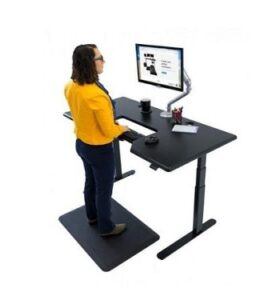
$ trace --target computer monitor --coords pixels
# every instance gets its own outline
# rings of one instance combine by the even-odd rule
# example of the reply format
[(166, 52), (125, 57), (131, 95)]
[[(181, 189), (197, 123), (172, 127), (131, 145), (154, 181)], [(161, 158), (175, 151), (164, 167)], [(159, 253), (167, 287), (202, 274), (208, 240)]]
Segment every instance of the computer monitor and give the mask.
[(179, 91), (183, 91), (184, 87), (183, 48), (179, 48), (163, 46), (146, 45), (142, 44), (136, 44), (137, 72), (138, 70), (138, 81), (141, 82), (163, 87)]

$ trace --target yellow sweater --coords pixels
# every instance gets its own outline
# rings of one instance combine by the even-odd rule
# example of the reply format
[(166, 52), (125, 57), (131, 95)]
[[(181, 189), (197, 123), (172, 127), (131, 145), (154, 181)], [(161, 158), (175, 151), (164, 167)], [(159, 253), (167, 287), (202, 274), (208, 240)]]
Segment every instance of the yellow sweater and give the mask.
[(80, 85), (71, 80), (65, 87), (64, 92), (66, 98), (72, 115), (75, 127), (74, 132), (79, 139), (88, 144), (95, 145), (100, 145), (109, 143), (125, 131), (124, 127), (115, 123), (113, 112), (113, 107), (109, 97), (97, 84), (88, 84)]

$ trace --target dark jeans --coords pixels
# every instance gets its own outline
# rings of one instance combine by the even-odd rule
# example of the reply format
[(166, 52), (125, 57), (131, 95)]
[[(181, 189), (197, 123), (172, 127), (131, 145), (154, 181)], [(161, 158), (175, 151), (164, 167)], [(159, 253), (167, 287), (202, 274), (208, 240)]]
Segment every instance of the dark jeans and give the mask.
[(91, 220), (97, 218), (98, 222), (98, 228), (100, 233), (107, 233), (113, 230), (115, 225), (111, 220), (111, 198), (113, 187), (115, 172), (115, 164), (113, 143), (97, 146), (90, 145), (83, 142), (78, 138), (76, 141), (76, 151), (83, 161), (85, 172), (85, 178), (84, 197), (87, 217)]

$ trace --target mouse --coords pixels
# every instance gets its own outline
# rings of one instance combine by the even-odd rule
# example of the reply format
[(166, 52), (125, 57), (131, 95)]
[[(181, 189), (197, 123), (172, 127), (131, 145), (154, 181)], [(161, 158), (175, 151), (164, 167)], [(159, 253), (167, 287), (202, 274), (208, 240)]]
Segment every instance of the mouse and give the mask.
[(154, 136), (149, 136), (145, 137), (145, 144), (153, 144), (158, 143), (159, 139), (158, 137)]

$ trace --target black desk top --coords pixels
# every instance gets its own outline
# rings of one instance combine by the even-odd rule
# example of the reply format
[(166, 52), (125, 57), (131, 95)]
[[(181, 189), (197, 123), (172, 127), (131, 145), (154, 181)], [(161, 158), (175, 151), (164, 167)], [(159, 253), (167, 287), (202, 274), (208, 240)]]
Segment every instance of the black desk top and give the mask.
[[(161, 110), (152, 106), (152, 113), (148, 114), (142, 114), (139, 107), (139, 102), (125, 97), (121, 97), (114, 100), (116, 104), (116, 119), (124, 118), (145, 127), (157, 132), (150, 135), (156, 135), (159, 139), (159, 143), (150, 145), (145, 144), (144, 139), (145, 137), (135, 140), (132, 144), (130, 151), (136, 155), (151, 163), (155, 166), (169, 172), (174, 170), (236, 139), (236, 135), (211, 127), (189, 119), (183, 118), (183, 124), (190, 121), (199, 126), (198, 132), (195, 134), (172, 132), (173, 124), (172, 119), (160, 117)], [(68, 118), (72, 119), (70, 112), (67, 112), (63, 115)]]
[(159, 117), (162, 110), (152, 107), (152, 114), (142, 114), (139, 107), (139, 102), (125, 97), (121, 97), (114, 100), (116, 104), (116, 119), (124, 118), (155, 131), (157, 131), (150, 135), (156, 135), (159, 139), (158, 144), (146, 145), (144, 142), (144, 137), (136, 140), (132, 143), (131, 152), (140, 157), (150, 162), (154, 165), (166, 171), (172, 171), (195, 159), (212, 151), (236, 139), (235, 135), (226, 132), (197, 122), (189, 119), (183, 118), (183, 123), (190, 121), (199, 126), (198, 132), (195, 134), (172, 132), (173, 124), (172, 119)]

